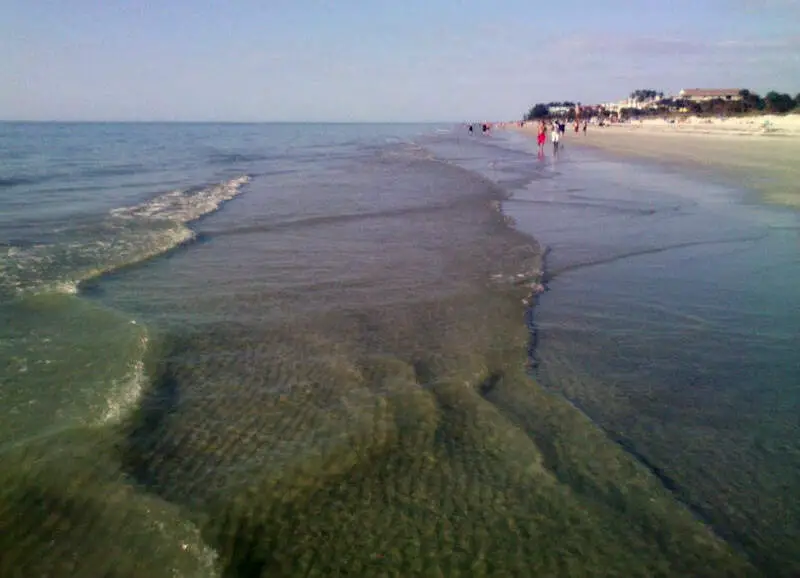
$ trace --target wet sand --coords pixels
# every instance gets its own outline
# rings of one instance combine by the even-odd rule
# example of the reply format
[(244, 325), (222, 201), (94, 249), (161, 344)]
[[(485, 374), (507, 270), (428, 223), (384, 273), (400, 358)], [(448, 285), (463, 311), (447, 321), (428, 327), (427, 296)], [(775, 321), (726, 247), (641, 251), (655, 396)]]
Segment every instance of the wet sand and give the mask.
[[(652, 125), (646, 124), (590, 128), (586, 135), (569, 133), (564, 138), (566, 146), (576, 143), (622, 155), (631, 155), (674, 163), (686, 164), (720, 170), (736, 178), (739, 183), (760, 193), (766, 202), (788, 206), (800, 207), (800, 163), (795, 162), (800, 156), (800, 137), (793, 134), (726, 134), (721, 131), (702, 132), (694, 129), (678, 128), (666, 124)], [(524, 132), (535, 132), (535, 126), (525, 127)]]

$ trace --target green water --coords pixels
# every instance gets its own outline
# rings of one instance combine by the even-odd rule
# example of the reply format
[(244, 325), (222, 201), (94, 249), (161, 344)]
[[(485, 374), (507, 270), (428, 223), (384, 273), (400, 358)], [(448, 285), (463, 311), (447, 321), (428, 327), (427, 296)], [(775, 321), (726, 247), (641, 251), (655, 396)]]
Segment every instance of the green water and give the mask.
[[(542, 250), (533, 239), (514, 232), (497, 212), (503, 190), (473, 172), (432, 160), (419, 146), (332, 146), (305, 152), (291, 140), (283, 141), (286, 159), (222, 155), (233, 174), (282, 169), (249, 183), (247, 193), (193, 227), (199, 241), (154, 260), (84, 283), (78, 295), (39, 294), (3, 301), (3, 394), (17, 413), (2, 425), (0, 494), (0, 576), (229, 577), (294, 576), (759, 576), (742, 553), (718, 537), (656, 476), (562, 397), (548, 393), (525, 372), (530, 338), (522, 302), (542, 273)], [(14, 264), (37, 264), (44, 227), (37, 223), (30, 242), (8, 248)], [(183, 159), (192, 142), (215, 138), (194, 126), (172, 153)], [(144, 205), (148, 210), (172, 198), (180, 209), (205, 197), (170, 193)], [(269, 139), (269, 128), (246, 127), (239, 130)], [(480, 148), (480, 165), (493, 158)], [(82, 253), (81, 268), (96, 258)]]
[[(5, 453), (0, 520), (15, 519), (2, 533), (4, 576), (15, 568), (78, 576), (194, 576), (210, 570), (232, 576), (431, 575), (462, 576), (690, 576), (749, 575), (753, 569), (676, 502), (657, 480), (561, 398), (546, 393), (525, 374), (522, 364), (528, 334), (517, 320), (522, 290), (477, 292), (384, 315), (377, 332), (393, 330), (397, 347), (412, 335), (425, 335), (417, 352), (403, 355), (387, 346), (382, 355), (366, 354), (362, 342), (287, 328), (258, 336), (234, 327), (188, 336), (173, 345), (153, 368), (152, 383), (139, 411), (120, 428), (76, 430), (53, 444), (29, 444), (25, 449)], [(250, 359), (249, 374), (295, 385), (284, 393), (250, 384), (243, 390), (241, 369), (218, 370), (231, 352), (270, 352)], [(338, 335), (357, 335), (358, 319), (337, 318)], [(464, 340), (442, 328), (454, 326), (472, 337)]]
[(43, 294), (16, 298), (0, 303), (0, 381), (0, 400), (6, 412), (0, 424), (0, 451), (16, 444), (78, 425), (100, 425), (117, 419), (128, 408), (136, 405), (143, 382), (143, 363), (148, 341), (147, 329), (125, 314), (71, 295), (59, 294)]

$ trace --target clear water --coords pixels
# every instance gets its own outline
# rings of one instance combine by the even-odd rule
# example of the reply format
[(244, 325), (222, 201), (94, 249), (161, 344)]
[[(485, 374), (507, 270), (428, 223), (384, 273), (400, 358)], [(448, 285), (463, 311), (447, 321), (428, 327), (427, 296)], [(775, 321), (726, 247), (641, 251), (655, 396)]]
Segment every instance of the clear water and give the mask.
[[(15, 441), (64, 424), (104, 422), (135, 402), (140, 392), (143, 356), (149, 339), (146, 325), (120, 310), (70, 297), (103, 275), (136, 265), (198, 240), (193, 224), (239, 195), (253, 178), (261, 182), (301, 180), (306, 166), (326, 167), (358, 150), (432, 130), (428, 127), (393, 127), (390, 132), (358, 126), (234, 125), (96, 124), (9, 124), (0, 129), (0, 310), (3, 320), (0, 338), (4, 352), (6, 375), (0, 398), (10, 414), (0, 427), (0, 443)], [(149, 303), (151, 292), (162, 292), (156, 285), (140, 295), (140, 302)]]
[[(791, 569), (798, 559), (789, 542), (798, 531), (790, 494), (796, 479), (797, 296), (797, 221), (794, 213), (744, 204), (740, 191), (711, 175), (686, 175), (652, 166), (609, 161), (569, 146), (558, 159), (535, 160), (528, 142), (512, 134), (468, 137), (457, 128), (427, 125), (2, 124), (0, 128), (0, 400), (7, 409), (0, 430), (4, 464), (0, 510), (1, 570), (54, 575), (182, 576), (334, 575), (346, 571), (362, 575), (709, 575), (749, 573), (744, 556), (765, 568)], [(538, 379), (595, 419), (594, 426), (561, 397), (547, 394), (524, 374), (528, 336), (521, 301), (543, 266), (535, 238), (548, 246), (549, 292), (539, 298)], [(509, 229), (493, 207), (510, 193), (504, 207), (522, 233)], [(709, 534), (697, 520), (708, 523), (729, 545)], [(780, 521), (783, 535), (768, 533)]]
[[(547, 162), (547, 176), (516, 192), (506, 207), (521, 229), (534, 235), (550, 249), (547, 262), (550, 291), (541, 298), (537, 314), (540, 332), (541, 381), (570, 398), (598, 422), (608, 434), (658, 470), (679, 496), (733, 542), (753, 549), (771, 575), (792, 574), (800, 562), (796, 541), (800, 528), (800, 514), (795, 497), (800, 489), (800, 452), (797, 417), (800, 404), (800, 214), (790, 209), (762, 206), (752, 201), (752, 195), (719, 175), (702, 172), (690, 173), (651, 163), (628, 162), (572, 146), (564, 157)], [(516, 147), (529, 147), (527, 141), (509, 137)]]

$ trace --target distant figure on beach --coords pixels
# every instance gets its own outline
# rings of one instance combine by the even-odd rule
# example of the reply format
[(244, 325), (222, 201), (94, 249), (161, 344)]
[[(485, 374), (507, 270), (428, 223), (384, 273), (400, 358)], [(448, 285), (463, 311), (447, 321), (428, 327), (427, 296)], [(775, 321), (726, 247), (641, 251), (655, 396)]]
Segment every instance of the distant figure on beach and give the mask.
[(551, 133), (551, 137), (552, 141), (554, 154), (558, 154), (560, 139), (560, 132), (554, 127)]
[(563, 137), (564, 133), (565, 135), (566, 127), (566, 123), (563, 121), (561, 121), (558, 126), (559, 131)]
[(544, 146), (546, 138), (546, 127), (544, 121), (540, 121), (538, 129), (537, 141), (538, 147), (538, 152), (541, 157), (544, 153)]
[(471, 123), (468, 127), (468, 131), (471, 135), (472, 134), (474, 133), (472, 124)]
[(586, 135), (587, 131), (588, 123), (589, 122), (585, 121), (583, 123), (583, 134)]

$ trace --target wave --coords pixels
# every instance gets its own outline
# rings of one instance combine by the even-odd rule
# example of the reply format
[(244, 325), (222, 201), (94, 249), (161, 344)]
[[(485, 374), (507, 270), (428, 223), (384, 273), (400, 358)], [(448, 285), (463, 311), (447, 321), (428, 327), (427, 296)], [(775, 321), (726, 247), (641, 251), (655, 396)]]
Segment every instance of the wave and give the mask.
[(17, 186), (32, 184), (39, 182), (35, 179), (24, 177), (15, 177), (11, 176), (13, 177), (0, 178), (0, 189), (11, 188)]
[(548, 282), (563, 274), (590, 267), (609, 264), (619, 261), (637, 257), (694, 247), (731, 244), (750, 243), (763, 239), (766, 235), (758, 235), (754, 236), (745, 236), (725, 239), (693, 241), (678, 243), (662, 246), (651, 247), (609, 256), (572, 264), (548, 272), (545, 277)]
[(413, 161), (417, 160), (436, 161), (437, 159), (433, 153), (425, 147), (418, 144), (400, 141), (393, 143), (388, 143), (380, 147), (376, 147), (377, 154), (381, 159), (392, 160), (405, 159)]
[[(63, 242), (7, 245), (0, 250), (0, 295), (11, 299), (0, 299), (0, 318), (5, 318), (9, 339), (20, 350), (13, 356), (18, 362), (0, 370), (0, 380), (7, 395), (9, 391), (25, 398), (29, 391), (33, 401), (45, 399), (47, 403), (18, 403), (18, 415), (0, 430), (0, 441), (20, 437), (26, 439), (42, 430), (43, 424), (50, 428), (79, 423), (105, 424), (119, 421), (138, 405), (146, 380), (144, 362), (149, 340), (146, 328), (135, 321), (76, 297), (82, 282), (165, 253), (196, 238), (188, 223), (217, 210), (224, 203), (240, 194), (249, 177), (243, 176), (209, 187), (172, 191), (135, 206), (116, 209), (104, 221), (72, 229)], [(50, 406), (59, 408), (56, 416), (48, 414)], [(51, 385), (56, 389), (45, 393), (43, 387)], [(56, 368), (60, 378), (52, 379)]]
[(182, 223), (187, 223), (215, 211), (225, 202), (234, 198), (240, 193), (241, 187), (249, 181), (249, 176), (241, 176), (211, 187), (189, 190), (177, 190), (157, 197), (139, 205), (112, 210), (111, 214), (116, 217), (170, 220)]
[[(0, 189), (7, 189), (20, 186), (30, 186), (53, 182), (63, 181), (68, 179), (125, 176), (139, 174), (145, 169), (144, 165), (136, 163), (106, 166), (95, 166), (69, 171), (69, 167), (36, 176), (32, 175), (0, 177)], [(97, 188), (87, 184), (79, 188), (83, 190)]]
[[(138, 354), (134, 356), (129, 365), (127, 374), (119, 382), (114, 382), (106, 399), (107, 407), (100, 420), (102, 424), (118, 421), (136, 407), (140, 400), (146, 383), (144, 360), (149, 341), (147, 333), (144, 328), (138, 342)], [(130, 322), (135, 325), (135, 321)]]
[(126, 164), (88, 168), (79, 172), (80, 176), (86, 177), (109, 176), (126, 176), (140, 173), (146, 169), (145, 165), (138, 163), (129, 163), (131, 164)]
[(34, 241), (22, 239), (10, 239), (6, 241), (0, 241), (0, 247), (13, 248), (21, 248), (34, 246), (42, 243), (37, 243)]
[[(0, 431), (0, 445), (15, 440), (23, 441), (80, 424), (102, 425), (119, 422), (137, 406), (146, 382), (144, 361), (149, 341), (146, 327), (122, 315), (75, 297), (84, 281), (162, 254), (194, 238), (194, 233), (186, 224), (219, 209), (222, 204), (238, 195), (250, 177), (242, 176), (213, 186), (163, 194), (139, 205), (117, 209), (101, 222), (88, 222), (72, 228), (57, 242), (13, 242), (0, 248), (0, 297), (12, 297), (0, 302), (9, 339), (19, 350), (13, 357), (18, 361), (0, 371), (5, 394), (14, 393), (22, 400), (30, 392), (32, 404), (19, 402), (15, 415)], [(59, 379), (47, 378), (57, 370)], [(55, 386), (45, 393), (43, 387)]]
[(117, 423), (137, 406), (145, 385), (145, 358), (151, 346), (148, 328), (124, 313), (80, 297), (52, 291), (46, 294), (31, 294), (0, 303), (0, 343), (8, 363), (0, 364), (0, 393), (7, 411), (0, 425), (0, 454), (11, 446), (76, 427)]
[(250, 177), (245, 175), (208, 187), (167, 192), (141, 204), (112, 210), (108, 219), (91, 227), (83, 228), (67, 241), (56, 244), (39, 244), (5, 246), (5, 253), (0, 252), (0, 293), (44, 293), (51, 292), (73, 294), (77, 292), (80, 283), (115, 270), (141, 262), (165, 253), (181, 245), (194, 240), (195, 234), (187, 225), (193, 221), (218, 210), (223, 204), (239, 195)]
[(250, 163), (269, 160), (275, 157), (275, 155), (244, 153), (220, 152), (213, 152), (208, 155), (207, 160), (209, 164), (218, 165), (228, 165), (238, 163)]
[(313, 216), (269, 223), (227, 228), (223, 230), (203, 230), (198, 234), (203, 238), (209, 238), (240, 235), (317, 226), (372, 219), (393, 218), (417, 214), (424, 214), (428, 215), (436, 211), (450, 209), (450, 205), (440, 203), (415, 207), (411, 207), (353, 213)]

